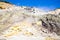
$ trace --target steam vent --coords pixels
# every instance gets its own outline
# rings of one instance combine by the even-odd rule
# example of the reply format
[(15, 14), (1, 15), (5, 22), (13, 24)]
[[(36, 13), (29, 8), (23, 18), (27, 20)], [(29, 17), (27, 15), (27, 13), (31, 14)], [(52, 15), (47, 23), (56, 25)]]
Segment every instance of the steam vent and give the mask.
[(19, 6), (17, 6), (7, 2), (0, 2), (0, 40), (60, 40), (60, 9), (52, 10), (54, 11), (49, 11), (47, 12), (39, 8), (33, 7)]

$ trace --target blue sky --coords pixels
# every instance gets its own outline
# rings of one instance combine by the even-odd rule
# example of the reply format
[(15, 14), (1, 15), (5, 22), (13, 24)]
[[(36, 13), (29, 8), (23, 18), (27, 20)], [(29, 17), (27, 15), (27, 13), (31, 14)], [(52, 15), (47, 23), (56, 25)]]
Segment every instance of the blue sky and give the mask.
[(26, 6), (37, 7), (47, 9), (54, 10), (52, 9), (60, 8), (60, 0), (7, 0), (7, 1), (12, 3), (13, 4), (20, 6)]

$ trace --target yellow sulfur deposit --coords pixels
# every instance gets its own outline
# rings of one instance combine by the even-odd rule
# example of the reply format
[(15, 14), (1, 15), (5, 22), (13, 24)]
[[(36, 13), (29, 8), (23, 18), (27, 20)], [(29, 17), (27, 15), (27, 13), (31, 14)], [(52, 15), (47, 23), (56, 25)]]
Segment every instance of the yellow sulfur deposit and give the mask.
[(45, 40), (57, 40), (55, 38), (47, 37), (46, 36)]
[(31, 36), (34, 34), (31, 32), (26, 31), (24, 34), (24, 35)]
[(43, 22), (39, 21), (35, 23), (38, 25), (41, 25), (42, 23)]
[(8, 37), (18, 34), (21, 30), (19, 26), (14, 26), (12, 27), (11, 27), (7, 34), (4, 34), (5, 37)]

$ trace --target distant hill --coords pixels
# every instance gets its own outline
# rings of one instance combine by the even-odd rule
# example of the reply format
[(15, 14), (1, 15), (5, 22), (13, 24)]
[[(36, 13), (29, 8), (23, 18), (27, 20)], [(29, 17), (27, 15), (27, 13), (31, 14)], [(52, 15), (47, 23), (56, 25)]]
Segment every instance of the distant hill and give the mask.
[(14, 6), (12, 4), (6, 1), (0, 1), (0, 9), (4, 9)]

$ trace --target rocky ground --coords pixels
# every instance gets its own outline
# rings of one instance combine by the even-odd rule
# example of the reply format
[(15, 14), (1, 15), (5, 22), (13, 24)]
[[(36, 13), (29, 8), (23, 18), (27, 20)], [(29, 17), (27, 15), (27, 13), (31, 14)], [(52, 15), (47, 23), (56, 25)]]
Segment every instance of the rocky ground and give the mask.
[[(0, 39), (14, 40), (18, 40), (16, 39), (21, 40), (60, 40), (60, 9), (58, 9), (51, 11), (46, 12), (38, 8), (34, 7), (30, 7), (20, 6), (16, 6), (8, 3), (0, 2), (0, 35), (2, 38)], [(8, 5), (10, 6), (5, 6)]]

